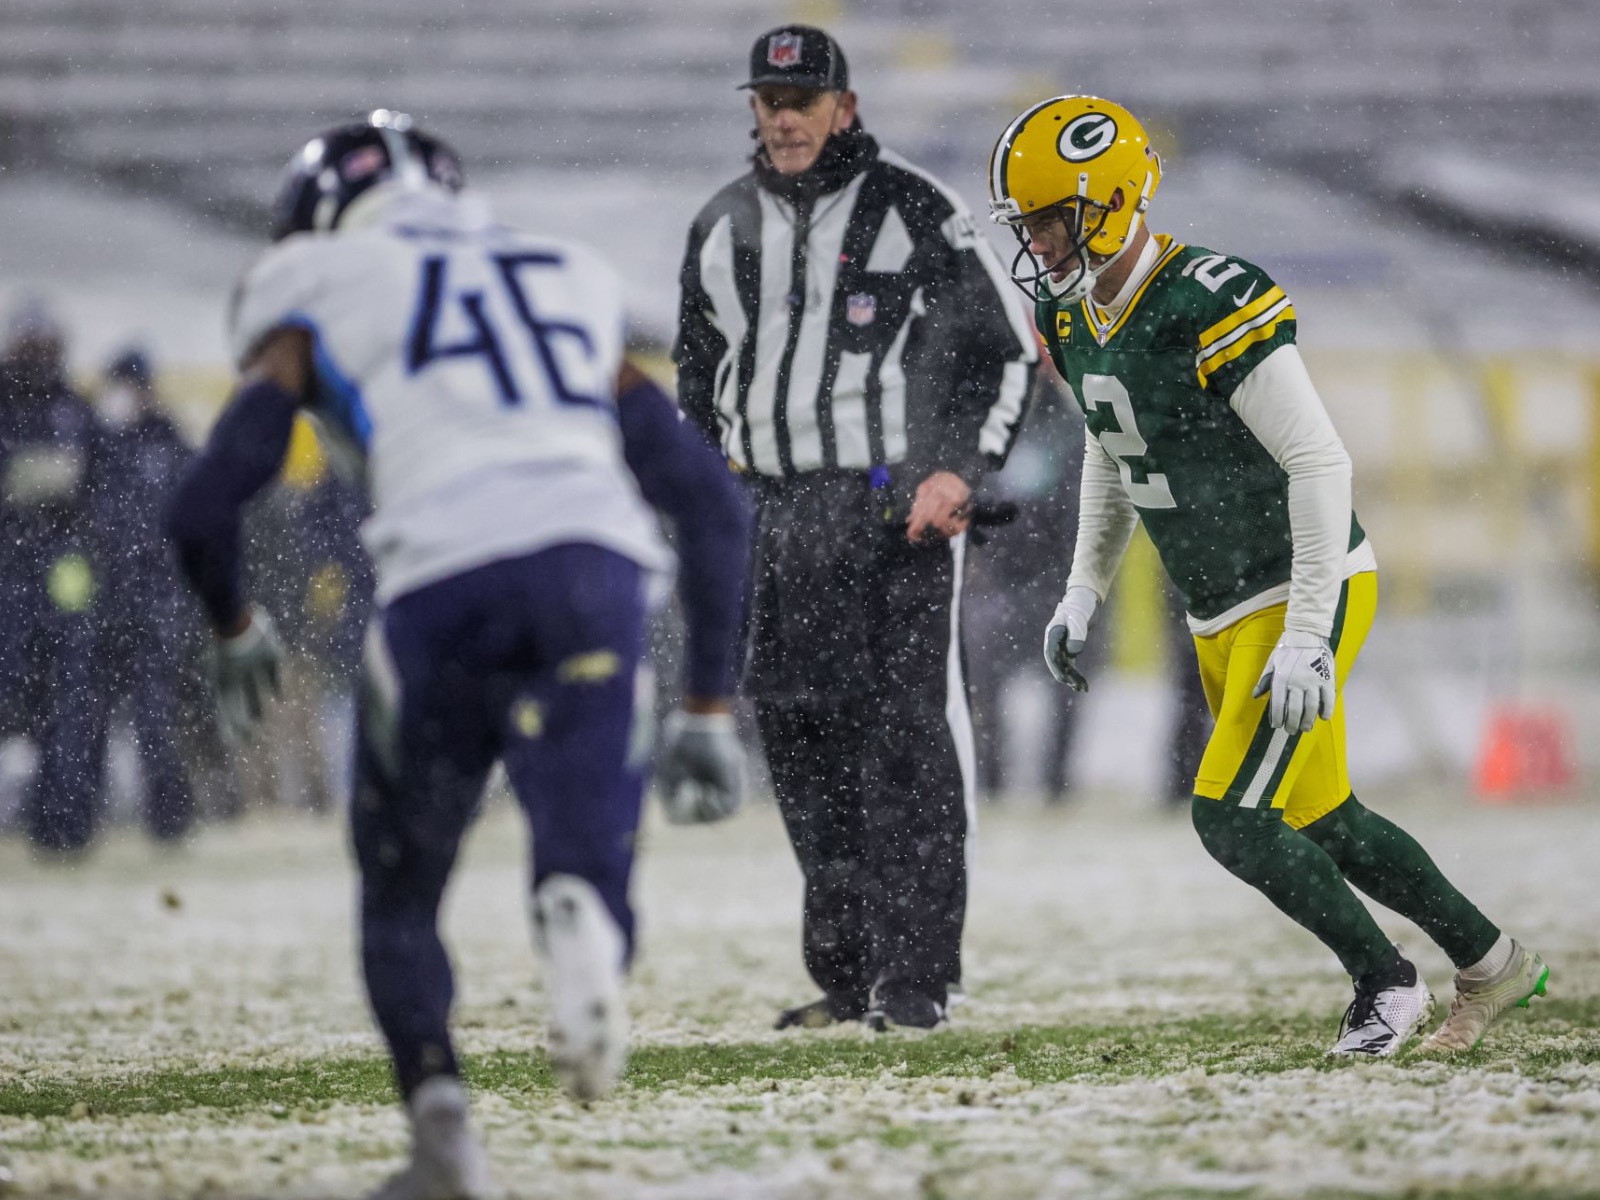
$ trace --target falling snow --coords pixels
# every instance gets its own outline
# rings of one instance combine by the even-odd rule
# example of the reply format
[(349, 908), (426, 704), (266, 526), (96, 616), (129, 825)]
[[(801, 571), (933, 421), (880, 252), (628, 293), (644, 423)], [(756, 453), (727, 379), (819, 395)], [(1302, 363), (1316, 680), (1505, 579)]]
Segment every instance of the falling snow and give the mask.
[[(966, 1197), (1058, 1195), (1161, 1196), (1180, 1190), (1275, 1196), (1500, 1186), (1568, 1192), (1600, 1176), (1600, 1075), (1589, 1030), (1553, 1022), (1519, 1033), (1514, 1014), (1500, 1040), (1541, 1055), (1537, 1071), (1494, 1043), (1468, 1067), (1418, 1062), (1255, 1073), (1194, 1065), (1165, 1074), (1114, 1071), (1037, 1085), (1004, 1068), (981, 1079), (903, 1073), (630, 1087), (592, 1106), (479, 1093), (475, 1108), (501, 1180), (517, 1197)], [(284, 817), (211, 830), (187, 852), (163, 853), (127, 836), (73, 867), (34, 865), (17, 844), (0, 845), (5, 917), (0, 940), (0, 1079), (99, 1081), (160, 1069), (287, 1065), (376, 1053), (351, 953), (353, 876), (337, 824)], [(1316, 1016), (1331, 1039), (1348, 987), (1331, 955), (1206, 859), (1185, 822), (1103, 794), (1058, 811), (1020, 808), (985, 812), (978, 841), (967, 948), (967, 1003), (955, 1011), (955, 1028), (1004, 1034), (1037, 1026), (1110, 1025), (1137, 1033), (1198, 1016)], [(632, 989), (637, 1045), (783, 1046), (802, 1036), (845, 1047), (864, 1030), (777, 1034), (768, 1027), (777, 1008), (811, 994), (798, 961), (799, 880), (772, 809), (759, 806), (723, 828), (647, 827), (637, 890), (643, 937)], [(400, 1160), (407, 1141), (397, 1105), (338, 1105), (305, 1112), (191, 1110), (123, 1117), (0, 1117), (0, 1159), (24, 1190), (119, 1196), (359, 1194)], [(1493, 917), (1540, 948), (1554, 968), (1554, 996), (1579, 1001), (1600, 996), (1600, 895), (1587, 874), (1600, 846), (1594, 803), (1494, 809), (1431, 794), (1372, 800), (1414, 830)], [(521, 904), (521, 835), (504, 806), (477, 831), (447, 902), (446, 929), (458, 965), (457, 1029), (468, 1053), (537, 1051), (542, 1003)], [(1379, 913), (1447, 1002), (1450, 967), (1413, 926)]]

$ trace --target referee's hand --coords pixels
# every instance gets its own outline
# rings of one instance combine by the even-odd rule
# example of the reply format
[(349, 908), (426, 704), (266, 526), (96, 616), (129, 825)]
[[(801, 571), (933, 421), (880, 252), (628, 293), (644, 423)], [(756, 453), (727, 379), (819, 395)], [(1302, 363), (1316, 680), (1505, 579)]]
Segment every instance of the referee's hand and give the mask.
[(941, 470), (930, 475), (919, 484), (907, 523), (907, 537), (913, 543), (923, 542), (932, 536), (948, 539), (967, 531), (971, 517), (971, 488), (953, 472)]

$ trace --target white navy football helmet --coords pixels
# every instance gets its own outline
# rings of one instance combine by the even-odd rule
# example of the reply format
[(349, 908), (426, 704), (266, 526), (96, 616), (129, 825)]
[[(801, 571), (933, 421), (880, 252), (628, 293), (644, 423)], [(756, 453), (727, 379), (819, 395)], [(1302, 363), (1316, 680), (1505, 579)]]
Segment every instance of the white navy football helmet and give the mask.
[(442, 141), (417, 129), (408, 114), (378, 108), (362, 119), (329, 129), (306, 143), (287, 165), (274, 207), (274, 241), (296, 232), (332, 230), (353, 200), (379, 183), (394, 179), (417, 186), (430, 182), (456, 192), (464, 184), (459, 157)]

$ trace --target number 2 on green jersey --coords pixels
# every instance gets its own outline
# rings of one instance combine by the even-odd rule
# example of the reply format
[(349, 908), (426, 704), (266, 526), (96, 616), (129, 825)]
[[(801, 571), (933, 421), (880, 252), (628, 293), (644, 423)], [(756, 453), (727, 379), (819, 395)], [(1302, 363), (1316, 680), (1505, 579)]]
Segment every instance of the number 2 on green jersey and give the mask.
[[(1166, 474), (1145, 470), (1142, 461), (1149, 445), (1139, 433), (1131, 398), (1125, 386), (1115, 376), (1086, 374), (1082, 378), (1083, 401), (1088, 408), (1110, 407), (1114, 428), (1099, 435), (1099, 440), (1106, 451), (1117, 463), (1125, 489), (1136, 507), (1154, 509), (1177, 508)], [(1135, 479), (1135, 469), (1142, 479)]]

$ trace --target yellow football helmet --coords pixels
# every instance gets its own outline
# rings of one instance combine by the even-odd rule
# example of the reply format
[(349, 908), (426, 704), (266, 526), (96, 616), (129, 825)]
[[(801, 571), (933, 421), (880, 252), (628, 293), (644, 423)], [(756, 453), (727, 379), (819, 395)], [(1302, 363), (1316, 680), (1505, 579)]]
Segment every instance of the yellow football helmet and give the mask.
[[(1098, 276), (1126, 250), (1161, 179), (1161, 162), (1140, 122), (1121, 105), (1093, 96), (1059, 96), (1033, 106), (1013, 120), (996, 143), (988, 162), (992, 220), (1010, 227), (1021, 244), (1010, 269), (1013, 281), (1035, 300), (1057, 299), (1071, 304), (1089, 294)], [(1070, 235), (1070, 250), (1046, 264), (1029, 249), (1029, 235), (1023, 222), (1032, 215), (1057, 213)], [(1065, 265), (1070, 270), (1059, 282), (1050, 276)], [(1091, 266), (1090, 253), (1103, 260)]]

